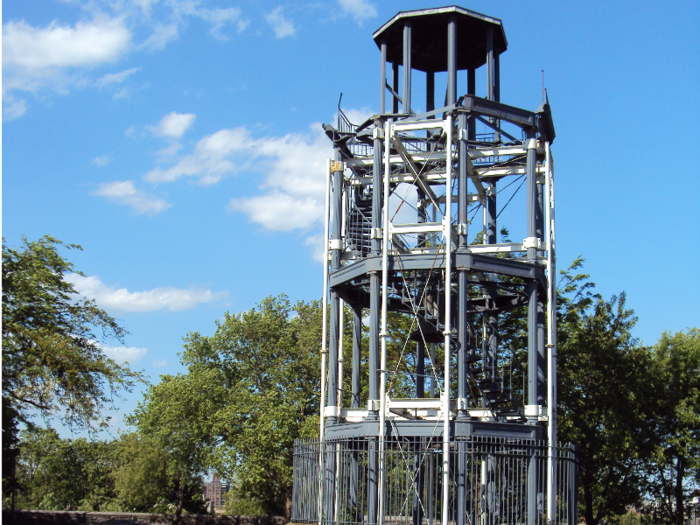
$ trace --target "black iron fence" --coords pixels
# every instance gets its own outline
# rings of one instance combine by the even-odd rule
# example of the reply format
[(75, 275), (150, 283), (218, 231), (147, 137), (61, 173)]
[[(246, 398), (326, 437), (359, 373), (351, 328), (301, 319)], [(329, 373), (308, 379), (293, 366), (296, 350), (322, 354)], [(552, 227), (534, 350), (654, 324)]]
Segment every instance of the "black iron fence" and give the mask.
[[(354, 525), (384, 523), (407, 525), (442, 525), (444, 512), (443, 461), (443, 438), (428, 437), (380, 440), (372, 437), (324, 441), (322, 447), (317, 440), (297, 440), (294, 452), (294, 482), (292, 522)], [(559, 524), (576, 525), (576, 511), (577, 469), (575, 451), (570, 445), (556, 448), (552, 467), (554, 503), (553, 519), (547, 520), (548, 448), (545, 442), (491, 437), (471, 437), (450, 442), (449, 450), (448, 523), (452, 525)], [(381, 497), (378, 488), (383, 485)]]

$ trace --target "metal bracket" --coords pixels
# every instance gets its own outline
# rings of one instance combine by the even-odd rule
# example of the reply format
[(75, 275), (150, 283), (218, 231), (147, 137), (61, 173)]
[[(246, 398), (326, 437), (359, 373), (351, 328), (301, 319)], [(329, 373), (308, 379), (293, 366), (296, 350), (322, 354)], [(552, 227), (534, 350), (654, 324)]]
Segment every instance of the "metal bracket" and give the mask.
[(372, 134), (372, 138), (376, 140), (377, 139), (384, 139), (385, 135), (383, 127), (375, 127), (373, 130)]
[(535, 248), (536, 249), (542, 249), (542, 242), (540, 238), (534, 237), (528, 237), (523, 240), (523, 249)]
[(458, 140), (468, 140), (468, 130), (463, 128), (460, 128), (458, 131)]
[(459, 223), (457, 226), (457, 234), (460, 235), (467, 235), (468, 233), (468, 224), (466, 223)]
[(339, 407), (335, 406), (326, 406), (324, 412), (324, 416), (327, 417), (338, 417), (339, 415)]
[(383, 237), (382, 228), (372, 228), (370, 232), (370, 239), (382, 239)]
[(334, 250), (342, 250), (343, 248), (341, 239), (331, 239), (329, 242), (329, 249)]
[(524, 416), (529, 417), (538, 418), (544, 411), (542, 405), (525, 405), (524, 409)]
[(447, 228), (451, 228), (451, 217), (443, 216), (442, 219), (442, 229), (443, 233), (447, 231)]
[(341, 172), (345, 171), (346, 167), (344, 162), (340, 161), (331, 161), (331, 172)]
[(467, 398), (457, 398), (457, 409), (460, 410), (467, 410), (468, 408)]
[(537, 140), (533, 138), (534, 139), (530, 139), (526, 140), (526, 145), (525, 143), (526, 149), (532, 149), (537, 150)]
[(379, 411), (381, 407), (381, 405), (380, 400), (374, 400), (370, 399), (369, 401), (368, 399), (368, 410), (371, 411)]

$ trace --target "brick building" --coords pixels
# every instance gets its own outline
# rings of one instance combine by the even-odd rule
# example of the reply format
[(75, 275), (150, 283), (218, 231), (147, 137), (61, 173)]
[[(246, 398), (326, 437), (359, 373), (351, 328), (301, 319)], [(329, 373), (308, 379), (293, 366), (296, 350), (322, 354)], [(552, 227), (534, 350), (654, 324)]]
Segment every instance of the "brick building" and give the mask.
[(205, 490), (204, 494), (205, 498), (211, 502), (213, 510), (221, 510), (224, 506), (224, 496), (229, 490), (229, 485), (221, 482), (220, 476), (215, 472), (211, 482), (205, 482)]

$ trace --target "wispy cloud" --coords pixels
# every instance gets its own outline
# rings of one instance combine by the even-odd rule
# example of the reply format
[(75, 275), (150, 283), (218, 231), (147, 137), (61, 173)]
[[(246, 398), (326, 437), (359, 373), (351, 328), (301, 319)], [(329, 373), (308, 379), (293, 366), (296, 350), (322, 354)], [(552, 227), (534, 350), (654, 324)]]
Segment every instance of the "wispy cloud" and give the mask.
[(109, 358), (120, 364), (127, 362), (132, 364), (140, 360), (147, 354), (147, 348), (129, 347), (112, 347), (100, 344), (100, 347)]
[(179, 24), (176, 22), (171, 22), (167, 23), (157, 23), (154, 25), (152, 34), (139, 46), (139, 48), (151, 52), (159, 51), (165, 48), (167, 44), (178, 39), (179, 35)]
[(100, 167), (104, 166), (110, 162), (111, 162), (111, 159), (109, 155), (102, 155), (104, 156), (100, 156), (93, 159), (92, 163), (99, 167)]
[(141, 70), (141, 67), (135, 67), (123, 71), (118, 73), (110, 73), (105, 75), (96, 81), (97, 87), (103, 87), (114, 84), (120, 84), (124, 82), (128, 77)]
[(147, 126), (147, 129), (157, 136), (179, 139), (193, 123), (197, 115), (191, 113), (183, 114), (172, 112), (163, 117), (157, 126)]
[(213, 292), (207, 289), (197, 288), (183, 289), (171, 287), (161, 287), (150, 290), (131, 292), (126, 288), (115, 288), (104, 283), (96, 276), (87, 277), (72, 273), (68, 278), (80, 295), (94, 299), (101, 308), (130, 312), (145, 312), (162, 310), (177, 311), (183, 311), (193, 309), (199, 305), (223, 299), (227, 296), (227, 292)]
[(352, 16), (355, 21), (361, 26), (365, 21), (378, 16), (378, 12), (374, 4), (373, 4), (368, 0), (337, 0), (340, 7), (344, 15)]
[(283, 8), (280, 6), (275, 9), (271, 12), (265, 14), (265, 18), (272, 28), (277, 38), (280, 39), (285, 37), (294, 35), (296, 30), (292, 22), (284, 17), (283, 12)]
[(151, 365), (157, 368), (161, 368), (167, 366), (167, 360), (163, 359), (165, 360), (153, 360)]
[(160, 198), (149, 195), (142, 191), (137, 189), (132, 181), (113, 181), (115, 182), (101, 184), (92, 194), (96, 196), (100, 196), (118, 204), (130, 207), (138, 214), (144, 214), (153, 215), (166, 210), (171, 207), (171, 204)]

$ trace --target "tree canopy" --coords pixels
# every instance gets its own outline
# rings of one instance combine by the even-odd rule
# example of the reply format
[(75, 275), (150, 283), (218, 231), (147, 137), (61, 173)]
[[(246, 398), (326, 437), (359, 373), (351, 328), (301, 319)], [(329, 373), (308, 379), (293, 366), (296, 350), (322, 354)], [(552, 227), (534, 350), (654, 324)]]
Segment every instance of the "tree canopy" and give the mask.
[[(107, 358), (99, 344), (110, 338), (122, 342), (127, 331), (91, 300), (79, 297), (68, 277), (71, 273), (82, 274), (58, 252), (58, 248), (64, 244), (48, 235), (32, 243), (24, 237), (22, 248), (18, 250), (8, 247), (3, 240), (2, 313), (2, 388), (3, 404), (13, 409), (21, 420), (26, 421), (30, 413), (38, 413), (44, 416), (57, 416), (66, 425), (84, 427), (104, 422), (103, 407), (114, 400), (121, 390), (129, 390), (141, 376)], [(77, 244), (63, 245), (70, 249), (82, 249)]]

